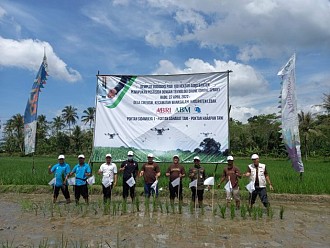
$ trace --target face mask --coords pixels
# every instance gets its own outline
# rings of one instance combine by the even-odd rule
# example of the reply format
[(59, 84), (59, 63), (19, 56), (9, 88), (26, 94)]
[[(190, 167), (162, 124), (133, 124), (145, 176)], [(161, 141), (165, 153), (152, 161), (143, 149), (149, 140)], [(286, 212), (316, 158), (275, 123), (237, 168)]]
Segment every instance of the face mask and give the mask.
[(128, 156), (128, 160), (131, 161), (133, 160), (133, 157), (132, 156)]

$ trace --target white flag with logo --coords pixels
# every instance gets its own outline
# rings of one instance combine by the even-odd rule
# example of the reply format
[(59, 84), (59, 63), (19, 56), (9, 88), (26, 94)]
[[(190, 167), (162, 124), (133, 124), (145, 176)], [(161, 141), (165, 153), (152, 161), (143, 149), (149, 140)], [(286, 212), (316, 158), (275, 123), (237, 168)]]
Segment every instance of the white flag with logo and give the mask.
[(208, 177), (206, 180), (205, 178), (204, 185), (214, 185), (214, 177)]
[(130, 177), (131, 178), (126, 181), (126, 182), (129, 186), (130, 187), (131, 187), (135, 185), (135, 181), (134, 177)]
[(158, 184), (158, 180), (156, 180), (151, 186), (152, 190), (153, 188), (155, 192)]
[(175, 187), (179, 185), (180, 183), (180, 177), (177, 178), (171, 182), (172, 186)]
[(231, 192), (233, 188), (232, 187), (231, 181), (229, 179), (228, 181), (224, 187), (224, 188), (227, 192)]
[(56, 178), (54, 177), (48, 184), (52, 186), (54, 186), (56, 183)]
[(197, 180), (198, 179), (194, 180), (193, 181), (189, 183), (189, 188), (193, 187), (197, 187)]
[(68, 178), (67, 181), (69, 185), (75, 185), (75, 177), (70, 177), (72, 178)]
[(108, 176), (104, 176), (102, 180), (102, 182), (103, 186), (107, 188), (108, 187), (111, 185), (110, 177)]
[(95, 176), (94, 175), (92, 176), (87, 179), (87, 183), (91, 185), (95, 183)]
[(255, 186), (253, 181), (250, 181), (250, 183), (246, 185), (246, 189), (251, 193), (255, 190)]

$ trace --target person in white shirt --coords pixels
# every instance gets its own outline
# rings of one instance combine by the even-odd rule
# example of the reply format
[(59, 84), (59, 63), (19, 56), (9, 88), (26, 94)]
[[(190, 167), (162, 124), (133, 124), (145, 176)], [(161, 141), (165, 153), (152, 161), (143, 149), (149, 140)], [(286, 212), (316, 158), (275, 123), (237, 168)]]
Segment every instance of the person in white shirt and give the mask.
[(106, 162), (101, 165), (98, 174), (103, 176), (102, 179), (102, 186), (104, 199), (104, 203), (110, 202), (111, 198), (111, 193), (112, 189), (116, 186), (117, 182), (117, 168), (116, 164), (111, 162), (112, 158), (111, 154), (106, 154)]

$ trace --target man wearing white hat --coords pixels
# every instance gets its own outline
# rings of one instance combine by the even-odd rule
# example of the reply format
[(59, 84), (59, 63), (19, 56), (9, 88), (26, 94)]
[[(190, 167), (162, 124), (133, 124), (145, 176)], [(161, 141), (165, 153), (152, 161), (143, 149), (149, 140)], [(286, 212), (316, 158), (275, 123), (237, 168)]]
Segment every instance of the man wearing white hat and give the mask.
[(226, 195), (227, 207), (229, 207), (231, 202), (232, 197), (233, 198), (235, 199), (236, 209), (240, 209), (240, 201), (239, 186), (238, 181), (241, 177), (240, 171), (239, 168), (234, 165), (234, 160), (233, 156), (228, 156), (227, 159), (227, 165), (224, 169), (223, 172), (222, 177), (219, 184), (218, 183), (218, 187), (220, 187), (221, 183), (225, 181), (230, 181), (231, 186), (230, 190), (226, 190)]
[(205, 173), (205, 169), (200, 165), (200, 158), (197, 156), (195, 156), (194, 159), (194, 167), (190, 168), (189, 171), (189, 177), (191, 180), (191, 182), (196, 182), (195, 184), (190, 187), (191, 188), (192, 196), (192, 203), (195, 204), (196, 199), (196, 195), (198, 199), (198, 205), (200, 209), (203, 205), (203, 197), (205, 185), (204, 187), (204, 181), (206, 177)]
[(111, 198), (111, 193), (112, 189), (116, 186), (117, 182), (117, 168), (116, 164), (111, 162), (112, 158), (111, 154), (106, 154), (105, 158), (106, 162), (101, 165), (99, 170), (97, 174), (102, 175), (102, 189), (103, 193), (104, 203), (110, 202)]
[(265, 164), (259, 163), (259, 157), (257, 154), (253, 154), (251, 157), (253, 163), (249, 165), (247, 171), (243, 176), (250, 177), (250, 181), (254, 182), (254, 186), (255, 190), (251, 193), (250, 194), (249, 199), (250, 207), (252, 207), (256, 200), (256, 198), (259, 194), (259, 197), (265, 207), (268, 207), (269, 205), (266, 188), (266, 182), (267, 180), (270, 186), (270, 190), (274, 190), (273, 189)]
[(85, 163), (85, 156), (81, 153), (78, 157), (78, 162), (70, 173), (69, 176), (75, 174), (75, 188), (74, 186), (75, 192), (75, 200), (77, 205), (79, 202), (80, 196), (82, 196), (87, 204), (89, 203), (89, 198), (87, 182), (88, 177), (91, 175), (91, 169), (89, 165), (90, 164)]
[(140, 177), (144, 176), (144, 189), (145, 197), (149, 197), (155, 194), (157, 198), (158, 196), (158, 187), (157, 183), (154, 188), (152, 185), (157, 181), (160, 176), (160, 168), (158, 164), (153, 161), (154, 157), (155, 156), (151, 153), (150, 152), (147, 156), (147, 158), (148, 162), (142, 165), (141, 171), (140, 173)]
[(53, 196), (53, 203), (55, 203), (57, 199), (59, 194), (59, 193), (60, 188), (65, 198), (67, 203), (70, 203), (70, 195), (68, 189), (68, 185), (66, 179), (67, 179), (67, 175), (70, 173), (71, 169), (70, 170), (70, 165), (65, 162), (65, 156), (63, 155), (59, 155), (58, 158), (58, 163), (52, 166), (50, 165), (48, 166), (48, 170), (49, 174), (55, 173), (55, 182)]
[(126, 161), (122, 162), (121, 166), (122, 167), (118, 170), (123, 173), (123, 197), (125, 201), (130, 193), (130, 195), (133, 202), (135, 195), (135, 183), (134, 185), (130, 185), (127, 183), (130, 179), (134, 179), (134, 183), (136, 181), (136, 177), (138, 174), (138, 165), (137, 161), (134, 161), (133, 158), (134, 154), (133, 151), (128, 151), (127, 157), (128, 155), (128, 157)]

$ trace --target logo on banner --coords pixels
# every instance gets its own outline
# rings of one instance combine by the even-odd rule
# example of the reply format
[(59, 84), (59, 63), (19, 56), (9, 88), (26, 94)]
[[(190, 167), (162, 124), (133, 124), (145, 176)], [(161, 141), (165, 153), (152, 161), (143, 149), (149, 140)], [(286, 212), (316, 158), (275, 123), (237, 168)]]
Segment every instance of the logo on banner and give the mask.
[(189, 114), (190, 112), (190, 107), (178, 107), (175, 109), (175, 113), (184, 113)]
[(163, 107), (161, 108), (157, 108), (156, 113), (159, 114), (171, 114), (171, 108), (169, 107)]
[(194, 109), (195, 113), (201, 113), (201, 108), (198, 106), (197, 105)]

